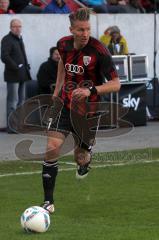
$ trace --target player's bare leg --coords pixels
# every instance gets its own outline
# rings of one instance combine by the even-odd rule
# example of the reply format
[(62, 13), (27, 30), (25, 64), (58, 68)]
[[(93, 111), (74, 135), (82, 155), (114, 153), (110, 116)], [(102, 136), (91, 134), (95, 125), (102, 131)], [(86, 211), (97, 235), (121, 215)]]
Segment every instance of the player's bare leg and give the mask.
[(50, 162), (54, 162), (57, 161), (58, 158), (60, 153), (60, 150), (65, 140), (65, 135), (63, 133), (54, 131), (49, 131), (48, 134), (47, 144), (46, 151), (46, 156), (45, 154), (46, 161)]
[(78, 147), (76, 147), (74, 151), (74, 156), (75, 160), (77, 163), (78, 167), (76, 173), (76, 177), (77, 179), (81, 179), (85, 178), (88, 174), (90, 168), (89, 165), (91, 161), (91, 152), (82, 148)]
[(57, 163), (60, 151), (61, 148), (64, 142), (65, 138), (64, 134), (60, 133), (61, 132), (50, 131), (48, 134), (47, 146), (45, 159), (43, 163), (42, 179), (43, 183), (44, 195), (44, 204), (41, 206), (44, 208), (50, 213), (53, 213), (55, 209), (54, 208), (54, 200), (53, 195), (55, 187), (56, 178), (58, 171), (58, 163)]

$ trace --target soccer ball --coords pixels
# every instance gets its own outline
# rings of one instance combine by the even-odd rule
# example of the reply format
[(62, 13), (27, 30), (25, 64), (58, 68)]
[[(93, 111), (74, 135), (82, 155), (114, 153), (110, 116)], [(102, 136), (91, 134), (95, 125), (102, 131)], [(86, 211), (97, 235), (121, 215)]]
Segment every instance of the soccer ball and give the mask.
[(21, 216), (21, 225), (24, 230), (29, 233), (33, 232), (42, 233), (47, 231), (49, 227), (50, 223), (50, 217), (47, 211), (41, 207), (37, 206), (33, 206), (28, 208), (27, 208)]

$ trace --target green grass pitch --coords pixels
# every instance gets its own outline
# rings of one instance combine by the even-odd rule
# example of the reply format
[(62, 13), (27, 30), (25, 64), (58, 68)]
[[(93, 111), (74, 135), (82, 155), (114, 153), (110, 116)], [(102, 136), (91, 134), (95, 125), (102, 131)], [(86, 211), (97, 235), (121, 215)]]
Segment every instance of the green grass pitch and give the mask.
[[(0, 239), (9, 240), (92, 240), (159, 240), (159, 149), (146, 149), (138, 150), (106, 154), (106, 153), (94, 155), (91, 171), (87, 178), (81, 181), (75, 179), (75, 170), (73, 165), (67, 164), (67, 162), (74, 162), (70, 156), (61, 159), (60, 169), (57, 181), (55, 203), (56, 209), (55, 214), (51, 216), (51, 224), (49, 229), (46, 233), (40, 234), (27, 234), (21, 229), (20, 222), (20, 216), (25, 209), (33, 205), (38, 205), (42, 202), (43, 198), (40, 173), (41, 168), (41, 164), (35, 162), (13, 161), (0, 161)], [(15, 173), (27, 173), (33, 172), (33, 175), (15, 175)], [(3, 176), (7, 174), (13, 174), (9, 176)]]

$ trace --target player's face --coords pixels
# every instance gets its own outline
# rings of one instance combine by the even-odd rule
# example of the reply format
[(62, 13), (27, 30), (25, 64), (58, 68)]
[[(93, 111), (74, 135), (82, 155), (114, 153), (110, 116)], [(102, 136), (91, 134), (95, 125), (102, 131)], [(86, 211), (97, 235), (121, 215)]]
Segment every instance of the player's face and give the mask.
[(88, 21), (80, 21), (78, 20), (74, 22), (73, 26), (70, 27), (70, 30), (74, 37), (74, 43), (75, 47), (79, 48), (83, 48), (88, 43), (90, 35), (90, 22)]

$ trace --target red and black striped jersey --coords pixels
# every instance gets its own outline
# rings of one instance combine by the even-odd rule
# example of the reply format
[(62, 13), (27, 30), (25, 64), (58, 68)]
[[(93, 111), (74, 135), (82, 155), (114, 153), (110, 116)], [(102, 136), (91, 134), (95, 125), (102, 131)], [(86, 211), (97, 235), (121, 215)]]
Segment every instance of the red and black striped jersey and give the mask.
[[(82, 87), (98, 86), (105, 82), (105, 79), (110, 80), (116, 77), (118, 77), (116, 69), (109, 51), (101, 42), (91, 36), (88, 43), (84, 48), (78, 50), (74, 48), (74, 40), (73, 36), (64, 37), (58, 41), (57, 46), (62, 60), (64, 65), (65, 71), (65, 79), (64, 84), (62, 90), (62, 98), (66, 106), (70, 108), (71, 98), (72, 92), (75, 88)], [(99, 101), (99, 96), (95, 95), (91, 95), (89, 98), (89, 101), (94, 102)]]

